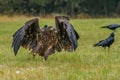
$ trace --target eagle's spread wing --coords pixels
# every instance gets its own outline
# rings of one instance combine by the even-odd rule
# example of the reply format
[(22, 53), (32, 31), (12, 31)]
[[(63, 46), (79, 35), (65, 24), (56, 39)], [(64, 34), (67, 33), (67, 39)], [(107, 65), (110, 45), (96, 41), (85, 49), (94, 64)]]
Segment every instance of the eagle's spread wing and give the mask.
[(78, 44), (77, 41), (77, 40), (79, 37), (78, 33), (76, 32), (72, 25), (69, 21), (69, 18), (64, 16), (57, 16), (55, 17), (56, 25), (56, 30), (58, 33), (58, 37), (59, 35), (58, 39), (58, 43), (57, 48), (59, 52), (61, 49), (62, 48), (68, 51), (71, 51), (76, 49)]
[(69, 18), (64, 16), (56, 16), (55, 18), (56, 24), (56, 28), (54, 28), (51, 26), (49, 26), (45, 25), (44, 28), (40, 29), (39, 27), (38, 20), (39, 19), (35, 18), (26, 22), (23, 27), (22, 27), (17, 31), (14, 33), (13, 37), (13, 41), (12, 45), (15, 55), (16, 55), (21, 45), (22, 46), (25, 48), (30, 49), (33, 54), (33, 56), (35, 56), (37, 52), (40, 56), (43, 56), (45, 60), (49, 57), (47, 56), (55, 52), (55, 50), (60, 51), (58, 52), (62, 51), (62, 49), (69, 51), (72, 51), (76, 49), (78, 44), (77, 41), (79, 39), (79, 35), (75, 30), (72, 25), (69, 21)]
[(22, 27), (17, 31), (14, 33), (13, 37), (13, 41), (12, 46), (14, 50), (15, 55), (16, 55), (21, 45), (22, 46), (25, 48), (29, 48), (30, 49), (35, 46), (36, 46), (37, 42), (38, 34), (40, 31), (39, 24), (38, 23), (38, 19), (36, 18), (33, 19), (28, 21), (22, 26), (24, 27)]

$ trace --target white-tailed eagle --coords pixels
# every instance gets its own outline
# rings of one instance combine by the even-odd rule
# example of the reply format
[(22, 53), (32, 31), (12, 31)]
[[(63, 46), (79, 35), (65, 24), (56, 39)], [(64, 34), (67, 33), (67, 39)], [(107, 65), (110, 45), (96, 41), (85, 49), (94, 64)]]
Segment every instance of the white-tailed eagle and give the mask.
[(14, 33), (13, 38), (12, 46), (14, 51), (15, 56), (16, 55), (21, 45), (24, 48), (31, 50), (31, 52), (33, 56), (33, 58), (36, 54), (40, 54), (39, 55), (44, 57), (45, 60), (47, 60), (48, 56), (49, 55), (55, 52), (55, 50), (59, 52), (63, 49), (67, 51), (75, 51), (78, 46), (78, 44), (77, 40), (79, 39), (79, 35), (75, 30), (72, 25), (69, 21), (69, 18), (65, 16), (56, 16), (55, 19), (55, 23), (56, 23), (55, 27), (45, 25), (44, 28), (40, 29), (39, 24), (38, 18), (35, 18), (28, 21), (18, 30)]

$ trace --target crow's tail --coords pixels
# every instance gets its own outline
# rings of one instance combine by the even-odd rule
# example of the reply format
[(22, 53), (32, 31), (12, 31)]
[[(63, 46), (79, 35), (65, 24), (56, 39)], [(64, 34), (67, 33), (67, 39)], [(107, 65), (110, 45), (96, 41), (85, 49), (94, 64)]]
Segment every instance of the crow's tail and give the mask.
[(98, 46), (98, 43), (97, 43), (92, 46), (94, 47)]
[(100, 28), (107, 28), (107, 26), (103, 26)]

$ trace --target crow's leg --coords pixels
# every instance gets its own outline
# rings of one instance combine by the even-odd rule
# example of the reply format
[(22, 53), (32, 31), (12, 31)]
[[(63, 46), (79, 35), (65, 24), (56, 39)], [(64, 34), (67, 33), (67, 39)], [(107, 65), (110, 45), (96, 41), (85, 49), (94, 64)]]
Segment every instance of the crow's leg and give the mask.
[(108, 49), (110, 49), (110, 46), (108, 46)]
[(106, 47), (103, 48), (106, 49)]

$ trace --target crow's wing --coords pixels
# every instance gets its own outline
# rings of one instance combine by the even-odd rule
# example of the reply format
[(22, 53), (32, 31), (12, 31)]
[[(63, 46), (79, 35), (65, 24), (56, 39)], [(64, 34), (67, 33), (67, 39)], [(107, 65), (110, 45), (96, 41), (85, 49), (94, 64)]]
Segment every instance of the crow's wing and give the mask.
[(120, 25), (118, 24), (113, 24), (109, 25), (101, 27), (102, 28), (108, 28), (113, 29), (119, 27), (120, 27)]
[(111, 29), (116, 27), (118, 25), (114, 24), (109, 25), (103, 26), (100, 28), (110, 28)]
[(106, 40), (102, 40), (104, 41), (99, 42), (98, 46), (103, 46), (107, 44), (109, 42)]
[(102, 40), (98, 42), (99, 43), (94, 44), (94, 48), (96, 46), (100, 46), (98, 45), (103, 41), (105, 40)]
[(79, 37), (78, 33), (77, 33), (69, 21), (69, 18), (64, 16), (57, 16), (55, 17), (56, 23), (56, 29), (58, 33), (59, 39), (58, 38), (59, 42), (58, 40), (59, 43), (59, 47), (60, 45), (62, 49), (63, 48), (68, 51), (75, 50), (76, 49), (78, 45), (77, 40)]
[(98, 45), (99, 46), (106, 46), (110, 44), (112, 44), (110, 43), (114, 41), (114, 38), (112, 37), (110, 37), (104, 40), (101, 40)]
[(112, 24), (108, 26), (111, 28), (115, 28), (120, 27), (120, 25), (118, 24)]
[(25, 48), (29, 48), (29, 49), (33, 47), (34, 46), (36, 46), (36, 42), (38, 37), (38, 34), (40, 31), (38, 20), (39, 19), (35, 18), (33, 19), (32, 19), (26, 22), (23, 26), (24, 27), (22, 27), (17, 31), (14, 33), (13, 38), (12, 46), (15, 54), (16, 55), (21, 45), (22, 46)]
[(111, 45), (114, 41), (114, 37), (110, 36), (110, 37), (106, 39), (106, 43), (107, 41), (106, 45)]

